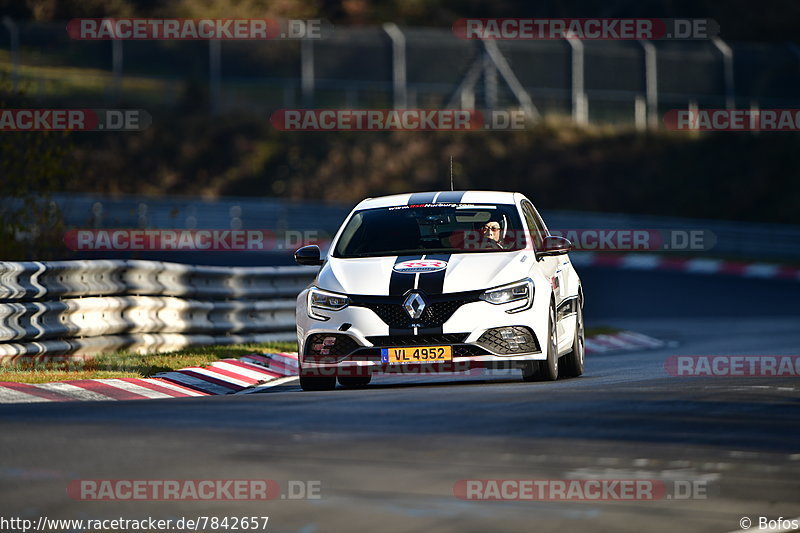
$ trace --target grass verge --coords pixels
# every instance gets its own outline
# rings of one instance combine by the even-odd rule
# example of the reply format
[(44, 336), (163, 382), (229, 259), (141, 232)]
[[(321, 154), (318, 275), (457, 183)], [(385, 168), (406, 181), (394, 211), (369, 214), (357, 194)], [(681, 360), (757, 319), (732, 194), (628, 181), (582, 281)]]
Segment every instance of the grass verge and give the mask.
[(195, 347), (174, 352), (154, 354), (141, 354), (125, 352), (98, 355), (91, 358), (65, 361), (18, 361), (0, 364), (0, 381), (36, 383), (85, 379), (129, 378), (151, 377), (159, 373), (194, 366), (204, 366), (220, 359), (241, 357), (254, 353), (296, 351), (296, 342), (249, 344)]

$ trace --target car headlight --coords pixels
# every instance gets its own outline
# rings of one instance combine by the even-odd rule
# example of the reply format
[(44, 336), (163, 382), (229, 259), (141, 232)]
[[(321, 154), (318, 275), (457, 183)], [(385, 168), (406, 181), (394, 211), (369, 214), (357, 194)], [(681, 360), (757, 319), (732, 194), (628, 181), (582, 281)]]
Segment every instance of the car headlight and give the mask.
[(508, 313), (514, 313), (523, 311), (529, 309), (533, 305), (534, 284), (530, 277), (517, 282), (489, 289), (484, 292), (480, 295), (480, 299), (489, 303), (497, 305), (518, 301), (522, 304), (505, 311)]
[(344, 295), (327, 291), (314, 287), (309, 289), (307, 300), (307, 309), (309, 317), (319, 320), (327, 320), (331, 317), (316, 314), (314, 310), (338, 311), (344, 309), (349, 305), (350, 301), (348, 297)]

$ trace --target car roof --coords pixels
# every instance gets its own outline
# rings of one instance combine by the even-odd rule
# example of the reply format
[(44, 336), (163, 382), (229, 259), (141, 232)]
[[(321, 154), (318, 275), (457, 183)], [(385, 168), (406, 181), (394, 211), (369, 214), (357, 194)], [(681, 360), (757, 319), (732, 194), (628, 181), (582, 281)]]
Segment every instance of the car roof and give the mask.
[(433, 191), (408, 193), (365, 199), (357, 205), (356, 209), (366, 209), (432, 203), (508, 204), (515, 204), (522, 195), (516, 192), (494, 191), (471, 190), (469, 191)]

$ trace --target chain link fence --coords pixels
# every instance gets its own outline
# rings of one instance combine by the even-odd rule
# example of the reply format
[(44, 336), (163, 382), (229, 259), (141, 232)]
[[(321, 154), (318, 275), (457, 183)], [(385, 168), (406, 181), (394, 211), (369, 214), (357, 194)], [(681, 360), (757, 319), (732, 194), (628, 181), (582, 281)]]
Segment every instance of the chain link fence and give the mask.
[[(578, 48), (566, 41), (491, 41), (502, 57), (489, 57), (489, 42), (461, 40), (448, 29), (396, 27), (336, 27), (332, 35), (321, 40), (225, 41), (71, 41), (64, 24), (21, 23), (5, 18), (0, 33), (0, 72), (40, 103), (80, 106), (103, 104), (214, 113), (267, 113), (280, 108), (317, 107), (354, 108), (435, 108), (458, 106), (488, 109), (524, 107), (524, 97), (543, 115), (570, 115), (579, 122), (635, 124), (640, 127), (656, 126), (667, 109), (692, 107), (783, 108), (800, 107), (800, 49), (794, 44), (726, 43), (720, 40), (696, 41), (583, 41)], [(504, 75), (498, 76), (499, 61), (507, 64), (525, 94), (513, 91)]]

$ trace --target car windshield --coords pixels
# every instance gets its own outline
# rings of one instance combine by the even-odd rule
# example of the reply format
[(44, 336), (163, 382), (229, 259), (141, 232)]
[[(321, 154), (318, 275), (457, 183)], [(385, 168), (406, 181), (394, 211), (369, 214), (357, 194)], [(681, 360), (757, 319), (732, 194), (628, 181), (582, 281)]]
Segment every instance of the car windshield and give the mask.
[(514, 205), (464, 204), (429, 204), (424, 206), (401, 206), (362, 210), (353, 215), (342, 232), (334, 250), (334, 257), (347, 258), (444, 253), (500, 252), (525, 249), (525, 239), (517, 209)]

